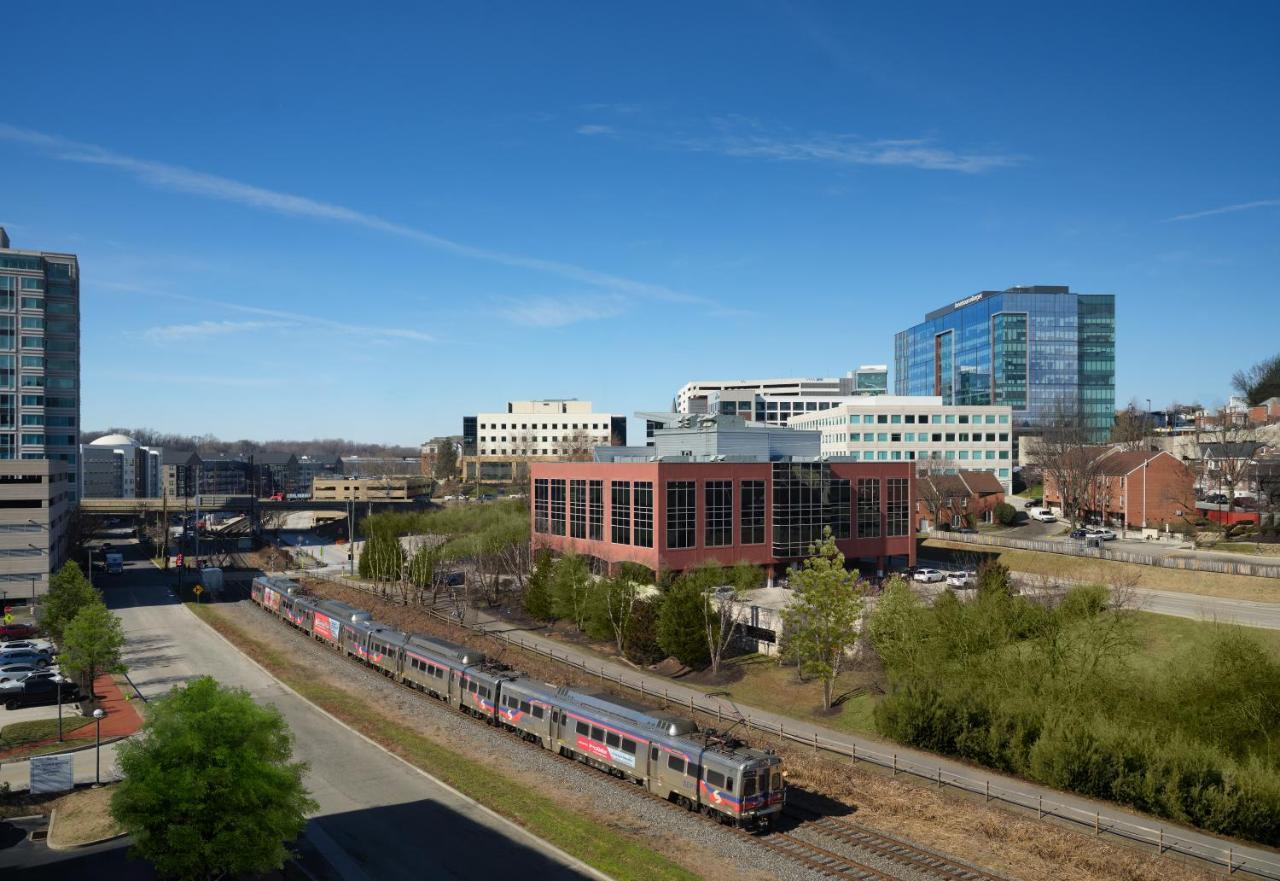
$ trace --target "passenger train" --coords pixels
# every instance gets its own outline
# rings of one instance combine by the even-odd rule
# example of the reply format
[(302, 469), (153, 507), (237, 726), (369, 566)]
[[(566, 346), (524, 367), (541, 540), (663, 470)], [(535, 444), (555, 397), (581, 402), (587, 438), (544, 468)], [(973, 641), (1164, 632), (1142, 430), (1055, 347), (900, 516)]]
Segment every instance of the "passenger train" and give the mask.
[(432, 637), (405, 632), (377, 623), (368, 612), (338, 601), (318, 598), (290, 579), (263, 575), (252, 580), (252, 602), (307, 635), (405, 685), (496, 726), (500, 726), (537, 745), (639, 785), (651, 793), (734, 826), (767, 831), (784, 806), (785, 784), (781, 758), (771, 750), (754, 749), (726, 734), (700, 729), (693, 720), (604, 694), (542, 683), (489, 659), (480, 651)]

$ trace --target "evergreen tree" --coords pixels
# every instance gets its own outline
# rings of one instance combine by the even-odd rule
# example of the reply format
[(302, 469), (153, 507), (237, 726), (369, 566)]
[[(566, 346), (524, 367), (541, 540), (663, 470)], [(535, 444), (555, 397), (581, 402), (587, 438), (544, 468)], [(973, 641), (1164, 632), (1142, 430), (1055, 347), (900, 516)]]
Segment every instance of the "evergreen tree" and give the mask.
[(709, 658), (706, 623), (712, 616), (703, 580), (694, 572), (679, 576), (668, 590), (662, 602), (657, 624), (657, 642), (664, 652), (689, 667), (698, 667), (706, 664)]
[(533, 571), (528, 580), (524, 594), (523, 603), (526, 613), (537, 621), (551, 621), (555, 618), (551, 588), (551, 581), (554, 560), (550, 552), (544, 549), (538, 552), (535, 561)]
[(552, 610), (556, 618), (569, 619), (580, 631), (584, 627), (589, 607), (591, 580), (586, 561), (580, 556), (573, 554), (567, 554), (556, 560), (552, 568), (550, 581)]

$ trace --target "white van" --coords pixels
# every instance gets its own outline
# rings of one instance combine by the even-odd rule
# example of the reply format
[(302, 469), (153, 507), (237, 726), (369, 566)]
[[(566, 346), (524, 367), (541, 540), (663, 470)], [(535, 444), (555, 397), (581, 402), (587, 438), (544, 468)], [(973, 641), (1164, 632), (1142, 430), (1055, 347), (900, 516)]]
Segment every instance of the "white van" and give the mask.
[(1056, 522), (1057, 519), (1050, 509), (1044, 508), (1032, 508), (1028, 513), (1029, 518), (1036, 521), (1046, 523)]

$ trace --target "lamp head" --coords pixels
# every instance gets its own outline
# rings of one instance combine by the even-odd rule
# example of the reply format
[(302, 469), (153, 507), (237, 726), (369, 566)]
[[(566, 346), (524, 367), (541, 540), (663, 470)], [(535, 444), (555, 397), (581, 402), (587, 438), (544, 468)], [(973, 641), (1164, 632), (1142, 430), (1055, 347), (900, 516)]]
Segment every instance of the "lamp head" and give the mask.
[(106, 715), (105, 711), (100, 708), (94, 710), (92, 715), (96, 719), (102, 719)]

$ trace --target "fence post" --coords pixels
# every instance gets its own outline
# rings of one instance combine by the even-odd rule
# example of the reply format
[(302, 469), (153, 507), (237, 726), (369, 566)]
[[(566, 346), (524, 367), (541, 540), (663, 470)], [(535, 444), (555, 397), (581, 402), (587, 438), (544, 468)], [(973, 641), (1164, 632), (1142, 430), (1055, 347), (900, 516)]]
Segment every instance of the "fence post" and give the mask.
[(691, 692), (689, 699), (689, 703), (690, 713), (694, 712), (695, 708), (694, 703), (694, 698)]
[(1042, 812), (1043, 802), (1043, 796), (1038, 794), (1037, 813), (1037, 819), (1042, 819), (1043, 811)]
[(940, 789), (943, 785), (942, 778), (942, 773), (940, 765), (937, 770), (937, 783)]
[(896, 776), (897, 770), (897, 756), (895, 752), (892, 757), (892, 776)]
[(819, 748), (818, 743), (818, 733), (815, 728), (813, 738), (813, 746), (815, 754), (817, 753)]
[(858, 759), (856, 749), (857, 749), (856, 742), (852, 742), (850, 745), (850, 758), (854, 760)]
[(984, 781), (985, 785), (984, 790), (984, 803), (988, 803), (990, 800), (990, 783), (989, 779)]
[(1158, 854), (1163, 854), (1163, 830), (1162, 826), (1159, 830), (1158, 839)]
[(668, 692), (664, 685), (663, 693), (664, 707), (669, 703), (669, 699)]
[(1233, 848), (1228, 848), (1228, 875), (1235, 873), (1234, 872)]
[(717, 702), (716, 707), (717, 724), (721, 724), (722, 720), (721, 711), (721, 706), (719, 702)]
[(1100, 812), (1095, 812), (1095, 836), (1100, 835)]

